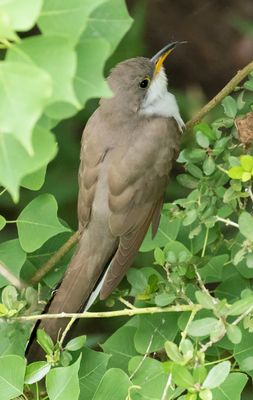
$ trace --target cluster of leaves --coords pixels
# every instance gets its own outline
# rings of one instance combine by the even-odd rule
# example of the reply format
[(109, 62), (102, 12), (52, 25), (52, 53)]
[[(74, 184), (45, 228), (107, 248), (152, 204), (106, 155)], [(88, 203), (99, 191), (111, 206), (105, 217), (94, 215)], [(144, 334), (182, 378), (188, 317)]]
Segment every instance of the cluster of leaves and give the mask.
[[(249, 377), (253, 377), (253, 287), (253, 241), (252, 192), (253, 160), (251, 147), (246, 148), (240, 141), (236, 127), (236, 118), (251, 111), (253, 84), (253, 74), (233, 96), (226, 97), (222, 103), (224, 115), (209, 124), (201, 123), (194, 128), (194, 139), (179, 155), (178, 162), (184, 171), (176, 178), (186, 192), (185, 196), (165, 205), (158, 232), (153, 241), (149, 231), (143, 244), (137, 264), (144, 264), (144, 268), (131, 268), (127, 276), (127, 287), (123, 284), (107, 302), (108, 306), (119, 306), (118, 296), (130, 296), (134, 301), (131, 311), (135, 313), (135, 307), (156, 307), (157, 313), (133, 316), (100, 345), (100, 351), (91, 350), (83, 335), (64, 343), (64, 331), (55, 344), (43, 330), (38, 330), (37, 339), (45, 354), (45, 360), (29, 364), (23, 355), (33, 326), (26, 317), (39, 312), (49, 294), (63, 274), (71, 256), (71, 252), (64, 256), (52, 271), (43, 278), (37, 290), (26, 286), (20, 291), (9, 285), (6, 277), (0, 276), (1, 301), (0, 308), (0, 399), (73, 400), (166, 400), (170, 399), (191, 400), (239, 400)], [(0, 185), (9, 192), (15, 202), (19, 199), (20, 186), (35, 191), (43, 185), (48, 164), (57, 154), (57, 144), (52, 129), (62, 120), (75, 114), (90, 97), (111, 96), (102, 73), (105, 61), (114, 50), (131, 23), (123, 0), (26, 0), (6, 0), (0, 4), (0, 39), (3, 60), (0, 64), (1, 131), (0, 136)], [(29, 282), (35, 272), (72, 234), (66, 222), (58, 220), (56, 199), (50, 194), (41, 194), (28, 203), (14, 222), (0, 215), (0, 231), (8, 224), (16, 224), (18, 237), (0, 244), (0, 264), (22, 282)], [(29, 38), (21, 33), (31, 29), (35, 32)]]

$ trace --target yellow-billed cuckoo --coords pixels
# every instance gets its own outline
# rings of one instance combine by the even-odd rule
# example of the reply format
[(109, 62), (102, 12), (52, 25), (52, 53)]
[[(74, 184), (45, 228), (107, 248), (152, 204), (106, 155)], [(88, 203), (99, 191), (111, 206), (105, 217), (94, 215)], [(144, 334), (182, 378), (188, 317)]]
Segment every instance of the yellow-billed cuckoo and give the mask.
[[(86, 304), (85, 309), (88, 309), (98, 294), (104, 300), (120, 282), (131, 265), (151, 222), (153, 237), (158, 227), (165, 189), (173, 160), (178, 151), (180, 136), (184, 124), (181, 118), (175, 98), (167, 89), (167, 78), (164, 70), (163, 63), (167, 56), (180, 42), (174, 42), (165, 47), (150, 59), (142, 57), (133, 58), (120, 63), (113, 69), (108, 79), (108, 83), (114, 95), (113, 97), (100, 100), (99, 106), (88, 121), (83, 133), (80, 159), (78, 213), (80, 238), (77, 248), (62, 282), (53, 299), (48, 311), (49, 313), (76, 312)], [(44, 321), (41, 325), (55, 340), (60, 329), (66, 325), (66, 319)]]

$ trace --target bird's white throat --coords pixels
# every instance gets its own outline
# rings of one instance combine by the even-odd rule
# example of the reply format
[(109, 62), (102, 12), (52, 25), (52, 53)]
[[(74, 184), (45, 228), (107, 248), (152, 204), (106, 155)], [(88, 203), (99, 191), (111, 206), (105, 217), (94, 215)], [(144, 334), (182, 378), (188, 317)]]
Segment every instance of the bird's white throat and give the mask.
[(167, 90), (167, 78), (163, 66), (160, 71), (152, 81), (139, 111), (141, 115), (150, 116), (159, 116), (168, 118), (169, 117), (173, 117), (176, 121), (181, 132), (184, 126), (184, 123), (180, 115), (179, 109), (174, 95)]

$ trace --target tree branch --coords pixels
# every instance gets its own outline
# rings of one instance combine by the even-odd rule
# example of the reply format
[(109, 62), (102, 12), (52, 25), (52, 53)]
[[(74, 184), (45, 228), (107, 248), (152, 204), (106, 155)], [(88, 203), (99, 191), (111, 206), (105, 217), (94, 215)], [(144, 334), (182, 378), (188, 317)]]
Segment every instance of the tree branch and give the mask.
[(77, 231), (70, 237), (66, 243), (64, 243), (44, 265), (42, 265), (40, 269), (36, 271), (36, 272), (32, 277), (29, 282), (33, 285), (41, 281), (41, 280), (57, 263), (74, 245), (77, 241), (79, 236), (79, 232)]
[(253, 71), (253, 61), (250, 62), (250, 63), (246, 65), (243, 69), (238, 71), (236, 75), (232, 78), (218, 94), (212, 99), (199, 111), (196, 114), (191, 120), (186, 123), (186, 129), (189, 130), (193, 128), (197, 123), (201, 121), (204, 116), (218, 104), (228, 95), (229, 95), (242, 80), (246, 78), (249, 73)]
[(64, 313), (64, 312), (56, 314), (47, 314), (31, 315), (14, 317), (8, 319), (22, 321), (42, 320), (46, 319), (67, 318), (83, 319), (86, 318), (107, 318), (123, 316), (130, 316), (148, 314), (152, 314), (172, 312), (180, 312), (193, 311), (196, 313), (204, 307), (198, 304), (194, 304), (192, 305), (175, 305), (162, 308), (160, 307), (151, 307), (130, 309), (126, 309), (113, 311), (101, 312), (95, 312), (73, 313)]
[(1, 262), (0, 265), (0, 275), (2, 275), (10, 284), (14, 286), (18, 289), (20, 290), (28, 286), (23, 282), (23, 281), (19, 279), (9, 270), (8, 270), (6, 266)]

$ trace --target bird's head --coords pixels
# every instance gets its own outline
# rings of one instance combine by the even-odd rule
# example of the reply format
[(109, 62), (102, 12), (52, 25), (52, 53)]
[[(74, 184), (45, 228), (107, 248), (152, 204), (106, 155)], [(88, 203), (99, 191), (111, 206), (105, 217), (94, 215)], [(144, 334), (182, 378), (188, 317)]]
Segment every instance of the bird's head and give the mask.
[(106, 107), (107, 105), (119, 112), (121, 111), (126, 114), (139, 112), (145, 114), (145, 109), (151, 106), (164, 96), (167, 91), (167, 77), (163, 65), (164, 61), (177, 45), (186, 42), (174, 42), (167, 45), (151, 58), (140, 57), (129, 59), (120, 63), (112, 70), (108, 80), (109, 85), (114, 95), (111, 99), (102, 99), (101, 104)]

